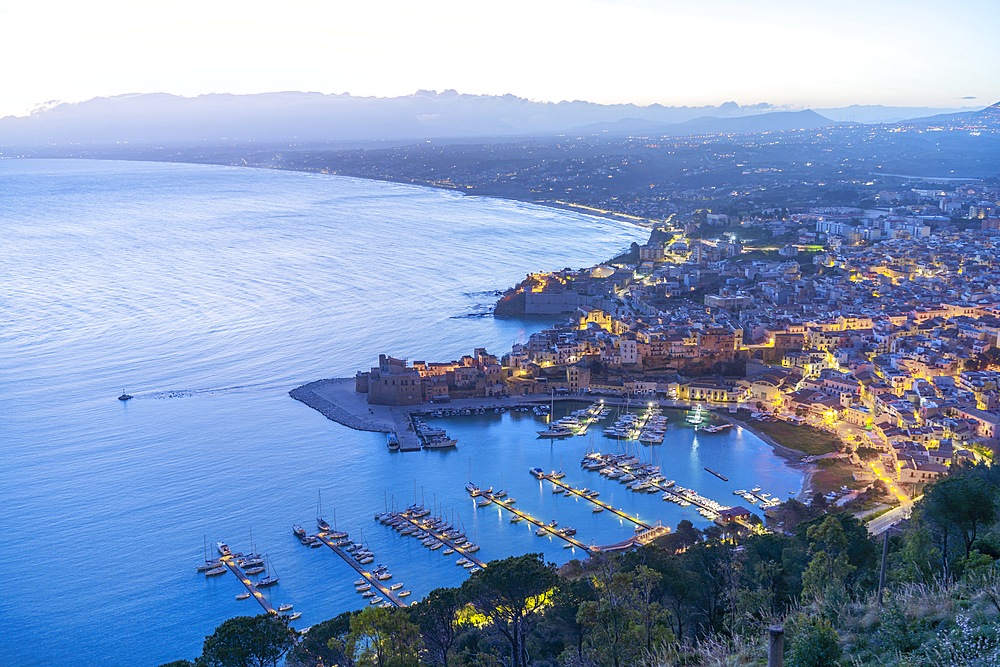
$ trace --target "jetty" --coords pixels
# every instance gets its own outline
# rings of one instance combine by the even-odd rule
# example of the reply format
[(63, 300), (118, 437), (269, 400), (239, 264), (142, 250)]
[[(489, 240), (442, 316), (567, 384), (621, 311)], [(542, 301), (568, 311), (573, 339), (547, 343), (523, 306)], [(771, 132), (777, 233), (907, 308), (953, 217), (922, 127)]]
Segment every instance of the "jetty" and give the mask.
[(609, 471), (615, 479), (630, 475), (635, 479), (643, 478), (646, 486), (662, 493), (663, 500), (670, 500), (680, 504), (685, 502), (697, 507), (702, 515), (714, 521), (719, 520), (721, 510), (729, 509), (720, 503), (702, 496), (693, 490), (675, 486), (673, 482), (664, 482), (662, 476), (658, 474), (659, 469), (642, 464), (634, 457), (624, 457), (617, 455), (606, 455), (595, 452), (586, 455), (582, 463), (584, 468), (597, 472)]
[(548, 534), (564, 540), (573, 546), (581, 549), (588, 553), (595, 553), (599, 550), (594, 547), (586, 545), (573, 537), (565, 533), (566, 529), (559, 529), (553, 524), (547, 524), (506, 502), (501, 498), (494, 497), (493, 491), (477, 489), (479, 497), (487, 499), (492, 503), (505, 510), (536, 526)]
[(637, 517), (633, 516), (602, 501), (595, 497), (591, 497), (587, 495), (585, 490), (578, 489), (571, 486), (554, 477), (551, 473), (546, 473), (539, 476), (535, 475), (538, 479), (548, 481), (555, 485), (561, 487), (569, 494), (574, 495), (598, 506), (611, 513), (640, 527), (644, 530), (650, 530), (654, 527), (642, 521)]
[(230, 571), (233, 572), (248, 591), (253, 599), (255, 599), (268, 614), (277, 615), (278, 611), (271, 605), (254, 583), (244, 571), (236, 562), (236, 556), (224, 556), (221, 560)]
[(437, 527), (435, 520), (429, 520), (424, 517), (418, 517), (408, 510), (401, 512), (389, 512), (375, 515), (375, 519), (381, 523), (396, 528), (399, 524), (412, 526), (437, 542), (459, 554), (477, 567), (485, 569), (487, 564), (473, 555), (469, 548), (469, 543), (459, 544), (457, 540), (465, 538), (450, 537), (446, 534), (448, 530)]
[(602, 546), (596, 549), (602, 553), (625, 551), (647, 545), (656, 539), (670, 533), (670, 529), (658, 521), (656, 525), (652, 526), (621, 542), (615, 544)]
[(367, 570), (354, 560), (352, 556), (337, 545), (335, 541), (324, 532), (319, 532), (314, 537), (322, 542), (349, 565), (366, 580), (366, 582), (376, 589), (392, 604), (396, 607), (405, 607), (406, 605), (390, 588), (377, 578), (375, 574)]

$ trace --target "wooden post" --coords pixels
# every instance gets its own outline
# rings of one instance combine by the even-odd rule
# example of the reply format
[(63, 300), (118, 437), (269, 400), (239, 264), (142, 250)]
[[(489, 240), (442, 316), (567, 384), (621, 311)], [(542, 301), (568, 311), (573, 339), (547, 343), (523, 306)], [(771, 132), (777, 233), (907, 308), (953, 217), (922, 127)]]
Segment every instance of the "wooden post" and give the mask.
[(769, 636), (768, 661), (768, 667), (783, 667), (784, 634), (784, 630), (782, 626), (772, 626), (768, 628)]
[(883, 535), (883, 546), (879, 577), (877, 603), (880, 608), (883, 604), (883, 597), (886, 572), (886, 564), (888, 551), (889, 535), (889, 529), (887, 528)]

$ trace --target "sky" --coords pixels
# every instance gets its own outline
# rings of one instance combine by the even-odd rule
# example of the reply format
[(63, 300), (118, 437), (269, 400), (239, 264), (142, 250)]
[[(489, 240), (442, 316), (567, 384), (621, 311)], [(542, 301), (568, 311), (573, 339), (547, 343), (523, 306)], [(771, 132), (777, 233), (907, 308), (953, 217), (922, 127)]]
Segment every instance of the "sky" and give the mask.
[(584, 100), (595, 102), (701, 106), (731, 101), (817, 108), (863, 104), (942, 107), (985, 106), (1000, 101), (1000, 3), (995, 0), (567, 0), (265, 0), (89, 0), (0, 0), (0, 116), (25, 114), (50, 101), (77, 102), (99, 96), (159, 92), (190, 96), (209, 93), (252, 93), (295, 90), (387, 97), (427, 90), (453, 89), (470, 94), (511, 94), (539, 101)]

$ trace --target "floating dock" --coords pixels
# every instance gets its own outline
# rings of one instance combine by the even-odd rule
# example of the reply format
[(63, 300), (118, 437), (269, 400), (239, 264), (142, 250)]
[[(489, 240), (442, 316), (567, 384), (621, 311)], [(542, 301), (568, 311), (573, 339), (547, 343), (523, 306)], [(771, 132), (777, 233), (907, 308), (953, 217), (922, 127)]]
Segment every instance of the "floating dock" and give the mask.
[(581, 491), (555, 478), (550, 474), (544, 474), (536, 477), (541, 480), (549, 481), (553, 484), (563, 488), (566, 492), (590, 502), (597, 506), (601, 507), (605, 510), (640, 527), (644, 530), (649, 530), (654, 527), (629, 514), (595, 498), (591, 498)]
[(230, 571), (234, 573), (250, 594), (262, 607), (268, 614), (277, 615), (278, 611), (270, 604), (246, 573), (237, 565), (235, 556), (224, 556), (221, 560)]
[(544, 530), (549, 534), (564, 540), (573, 546), (581, 549), (588, 553), (596, 553), (598, 549), (584, 544), (571, 536), (563, 534), (559, 529), (554, 526), (549, 525), (516, 508), (512, 505), (505, 502), (501, 499), (494, 497), (491, 491), (487, 491), (479, 490), (478, 496), (489, 500), (494, 504)]
[[(418, 518), (410, 516), (408, 512), (392, 512), (393, 515), (407, 522), (430, 536), (443, 545), (451, 549), (479, 567), (485, 569), (487, 564), (475, 556), (463, 546), (459, 545), (429, 524), (429, 522), (423, 522)], [(378, 515), (375, 520), (379, 520)]]
[(346, 562), (369, 583), (372, 587), (377, 589), (392, 604), (397, 607), (404, 607), (407, 605), (402, 600), (371, 572), (365, 569), (348, 553), (335, 544), (334, 540), (328, 537), (323, 531), (314, 536), (321, 541)]

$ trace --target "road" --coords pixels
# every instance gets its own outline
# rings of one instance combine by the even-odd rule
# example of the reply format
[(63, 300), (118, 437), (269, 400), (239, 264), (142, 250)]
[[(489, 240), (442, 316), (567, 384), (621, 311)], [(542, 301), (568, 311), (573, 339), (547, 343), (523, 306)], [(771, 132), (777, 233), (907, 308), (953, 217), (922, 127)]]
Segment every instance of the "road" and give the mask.
[(868, 522), (867, 526), (868, 532), (872, 535), (879, 535), (881, 534), (900, 521), (909, 518), (912, 507), (912, 503), (907, 505), (902, 505), (892, 509), (887, 512)]

